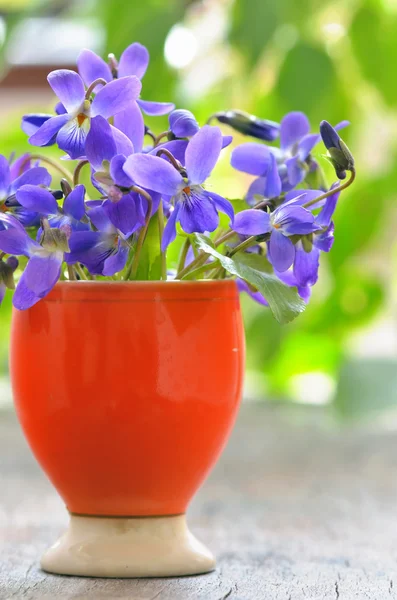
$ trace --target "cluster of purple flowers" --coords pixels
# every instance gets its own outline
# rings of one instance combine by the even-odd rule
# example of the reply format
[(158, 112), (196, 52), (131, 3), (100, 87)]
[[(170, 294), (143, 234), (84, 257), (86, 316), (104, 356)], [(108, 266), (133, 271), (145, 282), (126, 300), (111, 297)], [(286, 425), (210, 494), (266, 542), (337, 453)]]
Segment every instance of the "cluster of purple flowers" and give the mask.
[[(329, 189), (308, 190), (306, 176), (319, 166), (310, 153), (322, 137), (339, 180), (344, 179), (347, 171), (352, 172), (348, 184), (354, 179), (354, 160), (337, 132), (346, 122), (333, 127), (322, 121), (320, 133), (311, 133), (307, 116), (298, 112), (289, 113), (279, 124), (237, 111), (216, 112), (202, 127), (190, 111), (175, 108), (172, 103), (147, 101), (140, 98), (141, 80), (148, 66), (149, 54), (141, 44), (134, 43), (125, 50), (118, 61), (112, 54), (107, 62), (89, 50), (83, 50), (77, 59), (77, 71), (57, 70), (49, 73), (48, 82), (58, 99), (54, 114), (28, 114), (22, 118), (22, 127), (31, 145), (43, 147), (57, 145), (65, 154), (64, 161), (79, 160), (74, 173), (55, 182), (44, 165), (53, 162), (44, 156), (26, 154), (17, 159), (0, 156), (0, 303), (7, 288), (16, 288), (12, 302), (19, 310), (29, 308), (49, 293), (59, 279), (85, 280), (105, 277), (120, 280), (134, 280), (151, 219), (158, 221), (159, 235), (157, 251), (163, 266), (160, 279), (197, 277), (218, 278), (235, 276), (216, 254), (212, 257), (194, 247), (197, 236), (202, 235), (230, 261), (239, 253), (263, 259), (263, 272), (272, 271), (274, 279), (287, 288), (295, 287), (306, 302), (317, 279), (320, 254), (332, 248), (334, 227), (332, 219), (342, 185), (336, 184)], [(232, 150), (231, 166), (255, 177), (246, 195), (246, 209), (236, 213), (231, 202), (206, 183), (224, 150), (233, 140), (210, 122), (214, 120), (258, 141), (243, 143)], [(184, 242), (176, 273), (166, 262), (167, 249), (179, 233)], [(169, 130), (157, 136), (145, 125), (144, 114), (155, 116), (168, 115)], [(237, 277), (240, 288), (262, 304), (269, 302), (249, 276)], [(79, 183), (80, 171), (86, 165), (90, 169), (93, 194), (89, 200), (84, 184)], [(280, 148), (273, 144), (278, 137)]]

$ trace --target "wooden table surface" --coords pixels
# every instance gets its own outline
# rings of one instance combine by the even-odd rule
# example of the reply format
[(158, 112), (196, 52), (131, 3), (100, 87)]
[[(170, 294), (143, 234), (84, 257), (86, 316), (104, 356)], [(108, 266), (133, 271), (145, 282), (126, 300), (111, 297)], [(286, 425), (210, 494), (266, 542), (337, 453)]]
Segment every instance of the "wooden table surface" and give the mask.
[(179, 578), (135, 580), (114, 580), (52, 576), (44, 573), (38, 568), (39, 556), (55, 540), (68, 521), (61, 501), (33, 460), (12, 412), (0, 412), (0, 598), (49, 599), (68, 598), (72, 599), (193, 600), (249, 600), (385, 599), (397, 598), (397, 431), (360, 426), (339, 428), (331, 424), (322, 409), (286, 408), (246, 404), (241, 411), (231, 440), (216, 468), (196, 497), (189, 512), (191, 530), (218, 555), (218, 566), (215, 572), (203, 576)]

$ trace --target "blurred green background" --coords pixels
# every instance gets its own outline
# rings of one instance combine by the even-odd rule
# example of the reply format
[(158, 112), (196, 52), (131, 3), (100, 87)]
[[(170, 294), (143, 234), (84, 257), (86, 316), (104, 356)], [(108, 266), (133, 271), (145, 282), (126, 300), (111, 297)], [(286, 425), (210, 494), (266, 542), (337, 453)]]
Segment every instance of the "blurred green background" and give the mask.
[[(215, 111), (238, 107), (264, 118), (279, 120), (289, 110), (302, 110), (308, 114), (314, 132), (323, 117), (333, 123), (349, 118), (351, 126), (342, 134), (356, 158), (358, 178), (341, 200), (336, 217), (336, 242), (330, 255), (322, 257), (321, 276), (305, 314), (289, 326), (280, 327), (267, 311), (243, 297), (248, 349), (246, 397), (333, 405), (346, 417), (369, 414), (394, 404), (397, 372), (397, 331), (394, 312), (394, 293), (397, 172), (395, 165), (397, 130), (397, 80), (394, 75), (397, 52), (397, 0), (299, 0), (206, 0), (148, 0), (128, 3), (124, 0), (56, 1), (0, 1), (3, 81), (0, 119), (1, 153), (7, 155), (14, 149), (18, 154), (29, 147), (18, 126), (23, 112), (52, 112), (53, 99), (45, 81), (45, 68), (72, 67), (80, 48), (86, 45), (104, 56), (110, 51), (117, 55), (134, 40), (147, 45), (152, 58), (143, 82), (143, 98), (175, 102), (177, 106), (191, 109), (202, 123)], [(223, 190), (230, 198), (243, 196), (251, 179), (228, 167), (229, 152), (217, 170), (213, 188)], [(7, 350), (10, 316), (10, 297), (0, 309), (0, 372), (7, 372)], [(147, 119), (157, 133), (167, 127), (166, 119)], [(319, 157), (324, 150), (320, 145), (314, 154)], [(323, 162), (331, 184), (333, 175)], [(48, 155), (57, 155), (53, 149), (44, 149)]]

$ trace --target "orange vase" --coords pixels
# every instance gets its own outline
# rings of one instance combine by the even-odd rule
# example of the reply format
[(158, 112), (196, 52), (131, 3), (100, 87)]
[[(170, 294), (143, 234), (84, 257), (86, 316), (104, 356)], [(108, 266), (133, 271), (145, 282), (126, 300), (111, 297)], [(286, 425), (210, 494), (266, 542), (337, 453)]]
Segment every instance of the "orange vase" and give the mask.
[(244, 336), (237, 287), (234, 281), (204, 281), (200, 282), (60, 282), (47, 297), (26, 311), (13, 311), (10, 368), (17, 414), (35, 456), (63, 499), (71, 515), (71, 526), (61, 540), (43, 556), (42, 567), (48, 571), (78, 575), (121, 576), (180, 575), (208, 571), (215, 565), (212, 556), (188, 531), (184, 518), (188, 504), (220, 454), (233, 425), (240, 400), (244, 368)]

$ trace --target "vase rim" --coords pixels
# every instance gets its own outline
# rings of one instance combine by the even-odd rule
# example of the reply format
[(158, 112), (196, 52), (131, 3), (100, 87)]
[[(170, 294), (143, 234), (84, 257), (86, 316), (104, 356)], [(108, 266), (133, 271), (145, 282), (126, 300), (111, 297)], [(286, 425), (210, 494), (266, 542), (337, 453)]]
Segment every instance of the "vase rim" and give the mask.
[(237, 299), (238, 295), (238, 289), (235, 280), (227, 280), (169, 281), (64, 281), (58, 282), (53, 289), (41, 302), (86, 301), (111, 301), (120, 302), (178, 300), (176, 301), (192, 300)]

